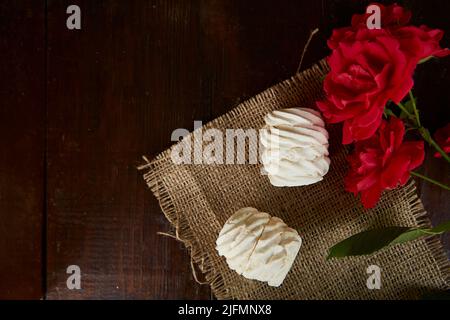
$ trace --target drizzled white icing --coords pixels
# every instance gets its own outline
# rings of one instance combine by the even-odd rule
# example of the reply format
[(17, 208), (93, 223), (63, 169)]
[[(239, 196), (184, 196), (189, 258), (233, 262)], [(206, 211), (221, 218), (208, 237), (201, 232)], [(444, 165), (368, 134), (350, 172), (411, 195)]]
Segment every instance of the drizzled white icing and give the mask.
[(270, 180), (271, 184), (277, 187), (293, 187), (310, 185), (321, 181), (328, 172), (330, 166), (330, 162), (328, 148), (328, 141), (329, 135), (325, 128), (325, 124), (319, 112), (311, 109), (301, 108), (295, 108), (275, 111), (267, 115), (265, 119), (266, 123), (266, 127), (262, 131), (260, 137), (264, 150), (262, 156), (262, 162)]
[(273, 286), (277, 287), (281, 285), (291, 268), (300, 248), (302, 241), (296, 230), (290, 228), (280, 219), (259, 211), (253, 208), (245, 208), (236, 212), (225, 224), (216, 242), (216, 248), (220, 256), (224, 256), (230, 269), (234, 270), (239, 274), (249, 279), (267, 282), (269, 286)]

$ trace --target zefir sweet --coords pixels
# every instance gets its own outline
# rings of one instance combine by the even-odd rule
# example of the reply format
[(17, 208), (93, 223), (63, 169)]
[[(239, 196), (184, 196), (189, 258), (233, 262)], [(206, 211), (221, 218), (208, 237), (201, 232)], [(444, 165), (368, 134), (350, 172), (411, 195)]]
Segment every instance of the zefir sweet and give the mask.
[(253, 208), (245, 208), (238, 211), (227, 221), (222, 229), (216, 242), (216, 248), (220, 256), (224, 256), (230, 268), (246, 278), (260, 281), (267, 282), (269, 286), (277, 287), (282, 284), (293, 264), (301, 246), (302, 241), (297, 231), (287, 226), (281, 219), (277, 218)]
[(262, 162), (270, 180), (271, 184), (277, 187), (293, 187), (304, 186), (314, 184), (322, 180), (329, 170), (330, 162), (328, 148), (329, 144), (328, 141), (329, 135), (325, 128), (325, 124), (319, 112), (311, 109), (299, 108), (292, 108), (279, 111), (275, 111), (267, 115), (265, 119), (266, 125), (260, 136), (261, 143), (264, 148), (262, 156)]

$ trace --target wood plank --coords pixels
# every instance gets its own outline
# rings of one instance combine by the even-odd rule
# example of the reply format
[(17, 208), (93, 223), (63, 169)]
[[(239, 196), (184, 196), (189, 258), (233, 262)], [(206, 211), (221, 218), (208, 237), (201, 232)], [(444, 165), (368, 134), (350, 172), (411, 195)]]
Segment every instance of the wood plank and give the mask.
[(42, 240), (44, 201), (45, 108), (45, 37), (44, 2), (7, 0), (0, 3), (0, 31), (1, 35), (0, 48), (0, 119), (0, 143), (2, 150), (0, 158), (0, 299), (37, 299), (43, 297)]

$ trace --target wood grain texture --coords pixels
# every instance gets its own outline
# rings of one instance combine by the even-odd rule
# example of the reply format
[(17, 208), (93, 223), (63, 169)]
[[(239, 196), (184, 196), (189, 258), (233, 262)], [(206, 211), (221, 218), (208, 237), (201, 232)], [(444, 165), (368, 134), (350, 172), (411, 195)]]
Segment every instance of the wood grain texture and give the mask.
[[(92, 1), (79, 1), (83, 14), (82, 31), (70, 31), (65, 28), (65, 9), (71, 1), (49, 1), (49, 100), (48, 237), (48, 298), (149, 298), (156, 299), (197, 297), (210, 298), (209, 288), (194, 285), (190, 269), (190, 259), (181, 244), (157, 235), (157, 231), (168, 231), (169, 225), (160, 213), (158, 203), (149, 196), (137, 167), (142, 161), (141, 154), (154, 155), (169, 145), (171, 132), (175, 127), (190, 127), (194, 119), (209, 118), (209, 106), (202, 103), (202, 78), (198, 73), (202, 62), (191, 34), (199, 34), (196, 3), (165, 1), (156, 2)], [(79, 265), (82, 272), (82, 291), (69, 291), (66, 287), (66, 267), (73, 264)]]
[[(297, 68), (302, 50), (311, 30), (319, 26), (321, 32), (312, 42), (304, 61), (303, 70), (329, 53), (325, 43), (334, 27), (348, 25), (353, 12), (362, 12), (369, 1), (344, 0), (301, 1), (181, 0), (76, 0), (48, 0), (45, 22), (45, 1), (3, 1), (0, 5), (1, 49), (2, 60), (12, 62), (1, 66), (0, 140), (6, 151), (0, 157), (0, 297), (39, 297), (45, 280), (47, 299), (210, 299), (209, 287), (197, 285), (192, 276), (189, 256), (181, 243), (155, 233), (172, 231), (136, 168), (144, 154), (151, 158), (171, 145), (171, 132), (178, 127), (193, 130), (193, 120), (209, 121), (228, 111), (244, 100), (291, 76)], [(433, 131), (448, 122), (450, 98), (448, 91), (450, 58), (420, 66), (416, 76), (417, 88), (425, 124)], [(447, 32), (443, 43), (449, 47), (450, 23), (447, 17), (450, 7), (448, 0), (411, 0), (399, 1), (414, 10), (414, 23), (425, 23)], [(435, 223), (450, 219), (450, 200), (447, 193), (425, 183), (420, 183), (421, 196)], [(429, 155), (422, 172), (450, 183), (449, 166)], [(82, 30), (71, 31), (66, 28), (66, 7), (72, 4), (80, 5), (82, 13)], [(73, 264), (81, 266), (82, 290), (73, 292), (66, 287), (66, 268)], [(42, 261), (40, 239), (46, 233), (46, 260)], [(44, 144), (47, 148), (47, 178), (44, 177)], [(45, 23), (47, 27), (47, 71), (45, 67)], [(42, 222), (45, 195), (47, 222)], [(450, 239), (447, 235), (444, 242), (450, 250)], [(47, 95), (47, 120), (44, 102)], [(48, 89), (45, 93), (45, 70)], [(41, 277), (42, 267), (47, 272)]]
[(45, 7), (43, 2), (27, 1), (1, 1), (0, 8), (0, 143), (2, 150), (0, 156), (0, 299), (37, 299), (43, 297), (42, 230), (44, 219), (44, 167), (45, 145), (45, 22)]

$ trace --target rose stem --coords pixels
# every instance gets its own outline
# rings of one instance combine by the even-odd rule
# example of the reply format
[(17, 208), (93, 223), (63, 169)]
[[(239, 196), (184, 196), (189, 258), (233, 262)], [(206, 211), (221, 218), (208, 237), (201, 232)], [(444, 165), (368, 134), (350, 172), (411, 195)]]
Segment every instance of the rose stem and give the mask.
[(417, 107), (415, 98), (412, 92), (413, 91), (409, 91), (410, 100), (411, 100), (413, 108), (417, 122), (418, 127), (420, 128), (422, 127), (420, 119), (419, 114)]
[(410, 114), (402, 103), (398, 103), (397, 106), (412, 120), (416, 121), (415, 117), (411, 113)]
[(438, 151), (446, 161), (450, 163), (450, 157), (439, 145), (436, 141), (434, 141), (430, 134), (428, 130), (424, 128), (421, 124), (419, 113), (416, 102), (416, 100), (412, 92), (410, 90), (409, 94), (414, 111), (415, 116), (408, 112), (404, 106), (400, 103), (399, 102), (398, 106), (411, 120), (415, 121), (415, 123), (423, 139)]
[(418, 129), (420, 133), (424, 139), (426, 141), (436, 149), (443, 157), (446, 161), (450, 163), (450, 156), (441, 148), (437, 142), (432, 139), (427, 130), (422, 127)]
[(450, 187), (433, 179), (430, 178), (415, 172), (411, 172), (411, 175), (424, 180), (428, 182), (438, 186), (448, 191), (450, 191)]

